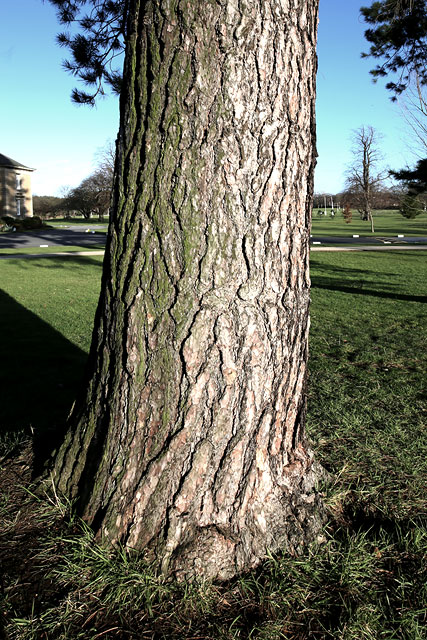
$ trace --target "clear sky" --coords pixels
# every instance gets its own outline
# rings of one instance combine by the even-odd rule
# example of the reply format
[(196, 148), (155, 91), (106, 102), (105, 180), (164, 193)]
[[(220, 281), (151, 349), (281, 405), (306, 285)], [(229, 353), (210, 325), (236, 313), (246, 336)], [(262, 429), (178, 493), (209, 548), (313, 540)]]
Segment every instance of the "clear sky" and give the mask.
[(57, 22), (55, 10), (50, 3), (39, 0), (2, 0), (0, 23), (0, 152), (27, 166), (38, 169), (33, 174), (33, 193), (40, 195), (60, 195), (59, 191), (62, 185), (76, 186), (94, 170), (96, 151), (110, 139), (115, 140), (118, 127), (118, 97), (110, 97), (98, 102), (95, 109), (70, 103), (70, 92), (76, 85), (76, 80), (63, 70), (61, 63), (68, 53), (56, 44), (56, 35), (61, 29)]
[(315, 178), (315, 190), (336, 193), (343, 189), (346, 169), (351, 161), (351, 136), (353, 131), (364, 125), (372, 126), (382, 135), (381, 148), (387, 168), (398, 169), (414, 162), (414, 155), (410, 152), (409, 127), (402, 116), (401, 106), (390, 101), (391, 95), (385, 88), (386, 80), (380, 80), (374, 84), (368, 71), (377, 65), (373, 58), (361, 59), (361, 52), (369, 51), (369, 45), (363, 36), (367, 26), (360, 16), (360, 6), (371, 6), (373, 0), (320, 0), (318, 43), (317, 113), (318, 159)]
[[(75, 80), (62, 69), (61, 62), (68, 52), (56, 46), (55, 37), (60, 28), (52, 4), (39, 0), (4, 0), (0, 22), (0, 152), (26, 165), (38, 169), (33, 175), (33, 190), (36, 195), (59, 195), (62, 186), (77, 186), (96, 166), (96, 152), (110, 140), (115, 140), (118, 126), (118, 98), (110, 97), (100, 100), (95, 108), (73, 105), (69, 99)], [(315, 186), (317, 191), (338, 192), (343, 188), (346, 168), (350, 160), (351, 132), (362, 125), (371, 125), (384, 135), (382, 146), (387, 165), (397, 169), (414, 160), (408, 147), (408, 130), (398, 105), (392, 104), (382, 81), (374, 85), (368, 73), (375, 61), (361, 59), (360, 53), (368, 48), (362, 33), (366, 27), (358, 15), (361, 4), (370, 5), (372, 0), (320, 0), (318, 96), (317, 104), (318, 158)]]

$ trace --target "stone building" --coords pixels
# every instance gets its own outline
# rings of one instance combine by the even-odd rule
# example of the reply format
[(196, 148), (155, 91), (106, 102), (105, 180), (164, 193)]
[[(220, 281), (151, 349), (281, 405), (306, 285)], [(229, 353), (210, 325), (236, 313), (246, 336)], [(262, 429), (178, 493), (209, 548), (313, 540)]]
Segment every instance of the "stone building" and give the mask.
[(0, 153), (0, 216), (6, 215), (10, 215), (18, 217), (24, 217), (33, 216), (33, 206), (31, 184), (31, 174), (34, 170)]

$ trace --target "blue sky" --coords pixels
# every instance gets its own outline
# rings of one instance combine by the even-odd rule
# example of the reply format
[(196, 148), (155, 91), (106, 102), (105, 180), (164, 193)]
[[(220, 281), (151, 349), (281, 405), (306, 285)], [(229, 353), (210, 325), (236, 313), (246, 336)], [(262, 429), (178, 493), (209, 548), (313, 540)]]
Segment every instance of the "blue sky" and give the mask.
[[(50, 3), (39, 0), (14, 0), (3, 4), (0, 25), (0, 66), (1, 88), (0, 111), (0, 152), (38, 170), (33, 175), (33, 189), (36, 194), (60, 194), (61, 186), (75, 186), (95, 168), (97, 151), (109, 140), (115, 140), (118, 125), (118, 99), (112, 96), (102, 100), (92, 109), (70, 103), (70, 92), (77, 82), (61, 68), (61, 62), (68, 52), (56, 46), (55, 37), (59, 29), (54, 10)], [(368, 48), (363, 36), (365, 26), (359, 17), (360, 4), (371, 4), (371, 0), (320, 0), (318, 96), (317, 105), (318, 159), (315, 184), (316, 191), (337, 192), (343, 188), (346, 168), (351, 159), (351, 131), (363, 125), (371, 125), (384, 135), (381, 145), (388, 167), (399, 168), (414, 160), (408, 147), (408, 131), (398, 105), (392, 104), (383, 82), (373, 84), (368, 73), (374, 61), (361, 59), (360, 53)]]
[(397, 169), (414, 162), (414, 158), (408, 146), (409, 127), (405, 122), (399, 105), (390, 101), (390, 92), (385, 89), (386, 80), (373, 83), (369, 72), (376, 64), (374, 59), (361, 59), (361, 52), (370, 48), (363, 36), (367, 27), (359, 15), (360, 6), (370, 6), (373, 0), (320, 0), (318, 43), (319, 68), (317, 82), (317, 110), (318, 162), (316, 170), (315, 187), (316, 191), (337, 192), (344, 186), (346, 168), (351, 161), (351, 132), (363, 125), (370, 125), (383, 135), (381, 146), (386, 166)]
[(115, 140), (118, 127), (118, 99), (113, 97), (100, 101), (95, 108), (77, 106), (71, 103), (70, 94), (77, 81), (64, 71), (61, 64), (67, 53), (56, 44), (55, 37), (60, 29), (54, 9), (50, 3), (39, 0), (12, 0), (3, 3), (0, 22), (0, 76), (1, 80), (0, 119), (0, 152), (26, 165), (37, 169), (33, 175), (33, 192), (39, 195), (49, 194), (57, 195), (62, 185), (76, 186), (94, 169), (96, 151), (110, 139)]

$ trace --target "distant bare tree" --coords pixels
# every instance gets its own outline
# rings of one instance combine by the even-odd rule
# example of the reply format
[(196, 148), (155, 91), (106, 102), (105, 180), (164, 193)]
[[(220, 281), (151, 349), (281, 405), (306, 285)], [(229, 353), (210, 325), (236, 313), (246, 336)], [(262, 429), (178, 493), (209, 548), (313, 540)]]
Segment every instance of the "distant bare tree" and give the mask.
[(69, 212), (77, 212), (83, 215), (84, 218), (89, 219), (94, 215), (97, 215), (101, 221), (109, 210), (113, 181), (115, 158), (115, 146), (110, 139), (103, 147), (99, 149), (96, 155), (97, 164), (94, 172), (80, 183), (77, 187), (64, 189), (64, 204)]
[(76, 211), (83, 215), (84, 218), (89, 219), (94, 215), (97, 215), (101, 221), (109, 209), (112, 185), (112, 173), (107, 170), (99, 169), (82, 181), (80, 185), (68, 191), (64, 203), (68, 211)]
[(418, 75), (416, 75), (414, 80), (406, 91), (403, 97), (399, 99), (404, 118), (411, 129), (413, 134), (411, 141), (411, 150), (415, 152), (417, 156), (424, 158), (427, 153), (427, 91), (425, 86), (421, 85)]
[(64, 206), (69, 216), (71, 216), (77, 213), (82, 215), (86, 219), (90, 219), (94, 213), (95, 205), (92, 190), (86, 185), (86, 178), (79, 186), (69, 189), (64, 198)]
[(106, 167), (97, 169), (90, 177), (86, 179), (87, 186), (92, 189), (92, 191), (95, 203), (95, 212), (101, 221), (104, 217), (104, 215), (108, 214), (110, 205), (112, 185), (113, 176), (113, 172)]
[(387, 171), (379, 171), (378, 168), (382, 159), (378, 144), (380, 136), (372, 126), (363, 126), (353, 132), (353, 161), (347, 172), (346, 189), (351, 195), (361, 215), (362, 220), (370, 221), (371, 225), (371, 231), (374, 232), (374, 223), (372, 214), (372, 210), (374, 206), (374, 198), (376, 193), (383, 188), (383, 182), (387, 175)]
[(114, 173), (114, 169), (116, 154), (116, 147), (114, 142), (110, 138), (103, 147), (99, 148), (96, 154), (97, 162), (97, 170), (109, 176), (111, 181)]

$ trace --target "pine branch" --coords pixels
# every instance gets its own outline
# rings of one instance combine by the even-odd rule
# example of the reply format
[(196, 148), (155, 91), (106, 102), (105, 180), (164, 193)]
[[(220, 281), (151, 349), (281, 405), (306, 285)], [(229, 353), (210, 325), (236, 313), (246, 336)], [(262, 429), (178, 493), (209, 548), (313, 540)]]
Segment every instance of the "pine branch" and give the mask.
[[(79, 104), (85, 104), (94, 105), (97, 97), (104, 95), (106, 84), (116, 94), (120, 92), (122, 74), (120, 64), (125, 45), (125, 27), (127, 7), (127, 0), (48, 0), (56, 8), (59, 24), (79, 29), (78, 34), (72, 35), (68, 32), (59, 33), (56, 40), (60, 46), (68, 49), (71, 55), (63, 64), (65, 70), (90, 87), (96, 87), (95, 91), (90, 93), (74, 89), (71, 96), (73, 101)], [(87, 13), (82, 13), (85, 8)]]

